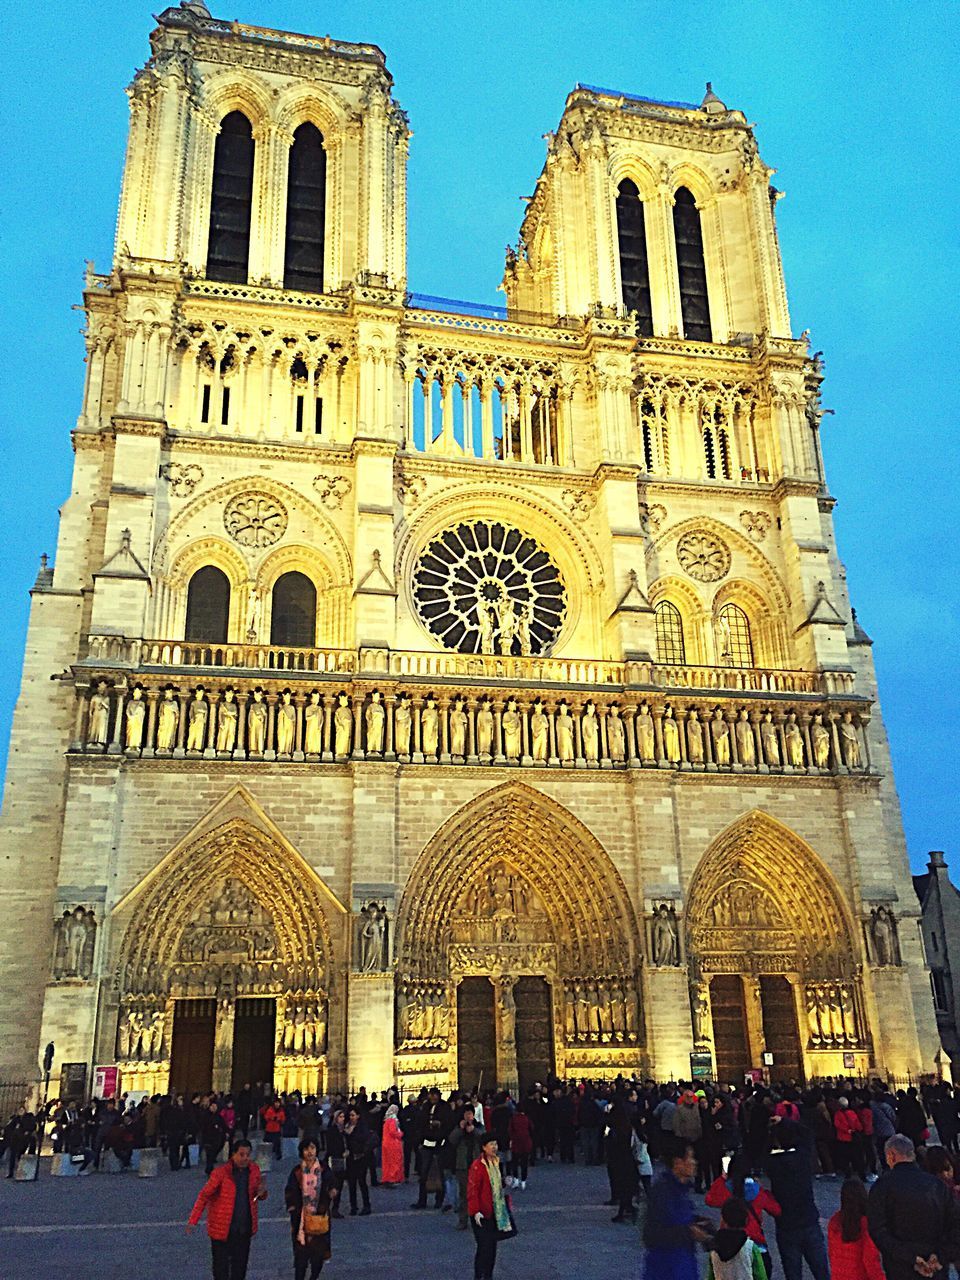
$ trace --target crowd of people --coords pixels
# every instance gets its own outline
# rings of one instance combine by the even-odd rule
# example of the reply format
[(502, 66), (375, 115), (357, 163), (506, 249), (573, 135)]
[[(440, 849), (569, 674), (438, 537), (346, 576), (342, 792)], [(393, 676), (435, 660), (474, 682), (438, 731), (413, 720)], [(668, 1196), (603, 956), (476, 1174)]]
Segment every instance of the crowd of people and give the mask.
[[(190, 1217), (191, 1227), (206, 1213), (215, 1280), (242, 1280), (266, 1185), (252, 1156), (251, 1135), (261, 1135), (280, 1162), (286, 1138), (298, 1144), (283, 1196), (290, 1216), (295, 1280), (316, 1280), (330, 1255), (331, 1219), (372, 1214), (371, 1188), (396, 1189), (411, 1179), (417, 1190), (410, 1209), (451, 1213), (457, 1229), (474, 1233), (474, 1280), (492, 1278), (499, 1243), (516, 1233), (512, 1199), (525, 1190), (533, 1168), (545, 1162), (606, 1166), (614, 1224), (643, 1221), (647, 1280), (697, 1280), (699, 1248), (709, 1253), (709, 1280), (768, 1280), (775, 1268), (767, 1234), (773, 1225), (784, 1280), (800, 1280), (804, 1261), (818, 1280), (916, 1280), (932, 1280), (960, 1255), (960, 1092), (943, 1083), (893, 1092), (881, 1083), (827, 1082), (805, 1090), (750, 1083), (739, 1086), (628, 1079), (569, 1082), (552, 1078), (516, 1095), (509, 1090), (455, 1091), (444, 1097), (436, 1087), (404, 1100), (397, 1089), (304, 1097), (250, 1084), (236, 1093), (101, 1100), (82, 1105), (50, 1103), (41, 1117), (21, 1107), (2, 1130), (10, 1177), (20, 1155), (36, 1148), (41, 1119), (56, 1151), (67, 1152), (89, 1174), (110, 1151), (123, 1167), (137, 1148), (161, 1148), (173, 1172), (189, 1167), (198, 1152), (207, 1177)], [(813, 1191), (816, 1179), (842, 1179), (841, 1206), (824, 1239)]]

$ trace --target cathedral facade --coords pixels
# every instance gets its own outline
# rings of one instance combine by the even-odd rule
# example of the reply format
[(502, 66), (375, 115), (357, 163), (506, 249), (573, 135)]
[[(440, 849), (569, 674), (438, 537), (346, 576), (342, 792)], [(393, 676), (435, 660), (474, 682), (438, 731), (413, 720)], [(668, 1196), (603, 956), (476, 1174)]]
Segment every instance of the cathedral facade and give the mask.
[(148, 60), (129, 85), (130, 124), (112, 269), (86, 272), (86, 377), (56, 555), (36, 579), (5, 797), (0, 955), (0, 1077), (24, 1080), (53, 1040), (55, 1068), (118, 1065), (126, 1088), (228, 1088), (271, 1077), (278, 1088), (490, 1083), (625, 1072), (734, 1079), (765, 1064), (775, 1078), (931, 1070), (938, 1047), (918, 919), (868, 639), (851, 614), (819, 444), (821, 362), (791, 330), (775, 225), (776, 193), (745, 116), (709, 92), (698, 107), (578, 86), (569, 96), (503, 272), (504, 309), (451, 305), (407, 292), (405, 249), (407, 126), (379, 48), (219, 21), (195, 0), (159, 16)]

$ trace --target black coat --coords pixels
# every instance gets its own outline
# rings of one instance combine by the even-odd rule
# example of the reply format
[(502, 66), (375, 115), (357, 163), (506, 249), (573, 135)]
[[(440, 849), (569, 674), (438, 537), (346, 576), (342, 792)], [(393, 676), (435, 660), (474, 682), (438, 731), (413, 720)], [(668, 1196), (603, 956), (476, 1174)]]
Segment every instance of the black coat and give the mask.
[[(292, 1237), (296, 1248), (300, 1225), (300, 1217), (303, 1204), (301, 1181), (301, 1165), (299, 1161), (290, 1172), (286, 1185), (284, 1195), (285, 1203), (290, 1219)], [(335, 1178), (325, 1163), (321, 1163), (317, 1211), (321, 1213), (329, 1213), (332, 1206), (330, 1193), (335, 1184)], [(326, 1261), (331, 1257), (330, 1242), (330, 1229), (324, 1235), (316, 1237), (307, 1237), (307, 1245), (319, 1260)]]
[(870, 1190), (867, 1216), (869, 1232), (881, 1255), (887, 1280), (916, 1280), (915, 1259), (936, 1254), (942, 1264), (960, 1261), (960, 1208), (945, 1183), (922, 1170), (913, 1162), (900, 1162), (883, 1174)]
[(774, 1149), (769, 1154), (766, 1165), (771, 1185), (771, 1192), (782, 1208), (781, 1216), (777, 1220), (777, 1232), (779, 1236), (801, 1231), (819, 1222), (819, 1211), (814, 1198), (811, 1157), (808, 1148), (801, 1138), (795, 1146), (785, 1150)]

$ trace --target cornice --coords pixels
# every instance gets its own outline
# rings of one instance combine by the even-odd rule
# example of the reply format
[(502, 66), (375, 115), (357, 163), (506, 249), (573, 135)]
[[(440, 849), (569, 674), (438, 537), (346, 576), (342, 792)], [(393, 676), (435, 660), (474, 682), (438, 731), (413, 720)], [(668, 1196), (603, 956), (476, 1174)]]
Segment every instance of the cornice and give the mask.
[(188, 435), (172, 430), (168, 432), (166, 443), (172, 455), (177, 453), (222, 455), (298, 462), (311, 465), (329, 463), (335, 465), (343, 465), (354, 459), (349, 445), (329, 445), (318, 446), (305, 443), (301, 445), (261, 442), (236, 438), (218, 439), (213, 437)]

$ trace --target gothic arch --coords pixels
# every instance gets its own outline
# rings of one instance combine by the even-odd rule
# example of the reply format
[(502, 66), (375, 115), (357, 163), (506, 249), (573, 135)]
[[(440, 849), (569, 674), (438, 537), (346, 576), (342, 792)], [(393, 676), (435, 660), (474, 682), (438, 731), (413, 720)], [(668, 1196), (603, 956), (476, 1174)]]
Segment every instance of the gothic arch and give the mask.
[(659, 578), (673, 572), (672, 566), (675, 562), (671, 547), (686, 531), (705, 530), (721, 538), (730, 547), (733, 558), (729, 572), (735, 578), (743, 579), (743, 574), (737, 572), (736, 557), (741, 557), (755, 574), (761, 595), (765, 596), (765, 606), (771, 611), (785, 616), (789, 607), (789, 598), (781, 577), (769, 559), (742, 533), (730, 525), (710, 517), (698, 516), (684, 519), (663, 529), (648, 547), (647, 556), (651, 577)]
[(270, 114), (270, 91), (265, 83), (246, 69), (230, 68), (205, 80), (203, 87), (203, 108), (217, 129), (224, 117), (234, 110), (242, 112), (250, 122), (255, 140), (261, 142)]
[(753, 810), (735, 821), (712, 842), (694, 872), (687, 897), (686, 916), (688, 952), (698, 972), (798, 973), (802, 979), (852, 979), (858, 962), (852, 916), (837, 881), (811, 847), (793, 831), (761, 810)]
[(329, 150), (334, 141), (345, 129), (350, 119), (350, 108), (343, 98), (328, 88), (315, 84), (308, 85), (294, 84), (281, 91), (275, 103), (273, 115), (278, 128), (291, 137), (298, 126), (305, 122), (313, 123), (323, 136), (324, 148)]
[(671, 170), (667, 180), (671, 191), (674, 195), (679, 188), (686, 187), (694, 197), (698, 210), (702, 211), (715, 194), (715, 182), (706, 171), (688, 161), (684, 161)]
[(612, 158), (609, 165), (612, 197), (615, 199), (620, 184), (627, 178), (637, 186), (641, 200), (645, 203), (656, 201), (659, 190), (659, 181), (651, 165), (633, 151), (621, 151)]
[(707, 648), (705, 632), (710, 618), (709, 608), (691, 582), (673, 574), (667, 574), (652, 583), (647, 593), (649, 602), (654, 609), (663, 601), (668, 601), (679, 610), (683, 623), (687, 662), (695, 664), (705, 663), (707, 659)]
[(436, 979), (449, 973), (448, 947), (452, 939), (451, 929), (463, 897), (473, 882), (503, 861), (529, 885), (543, 907), (557, 951), (558, 977), (618, 975), (633, 978), (642, 962), (637, 921), (624, 883), (598, 839), (562, 805), (525, 784), (509, 782), (489, 790), (466, 804), (441, 826), (424, 847), (407, 882), (398, 916), (399, 967), (402, 977)]

